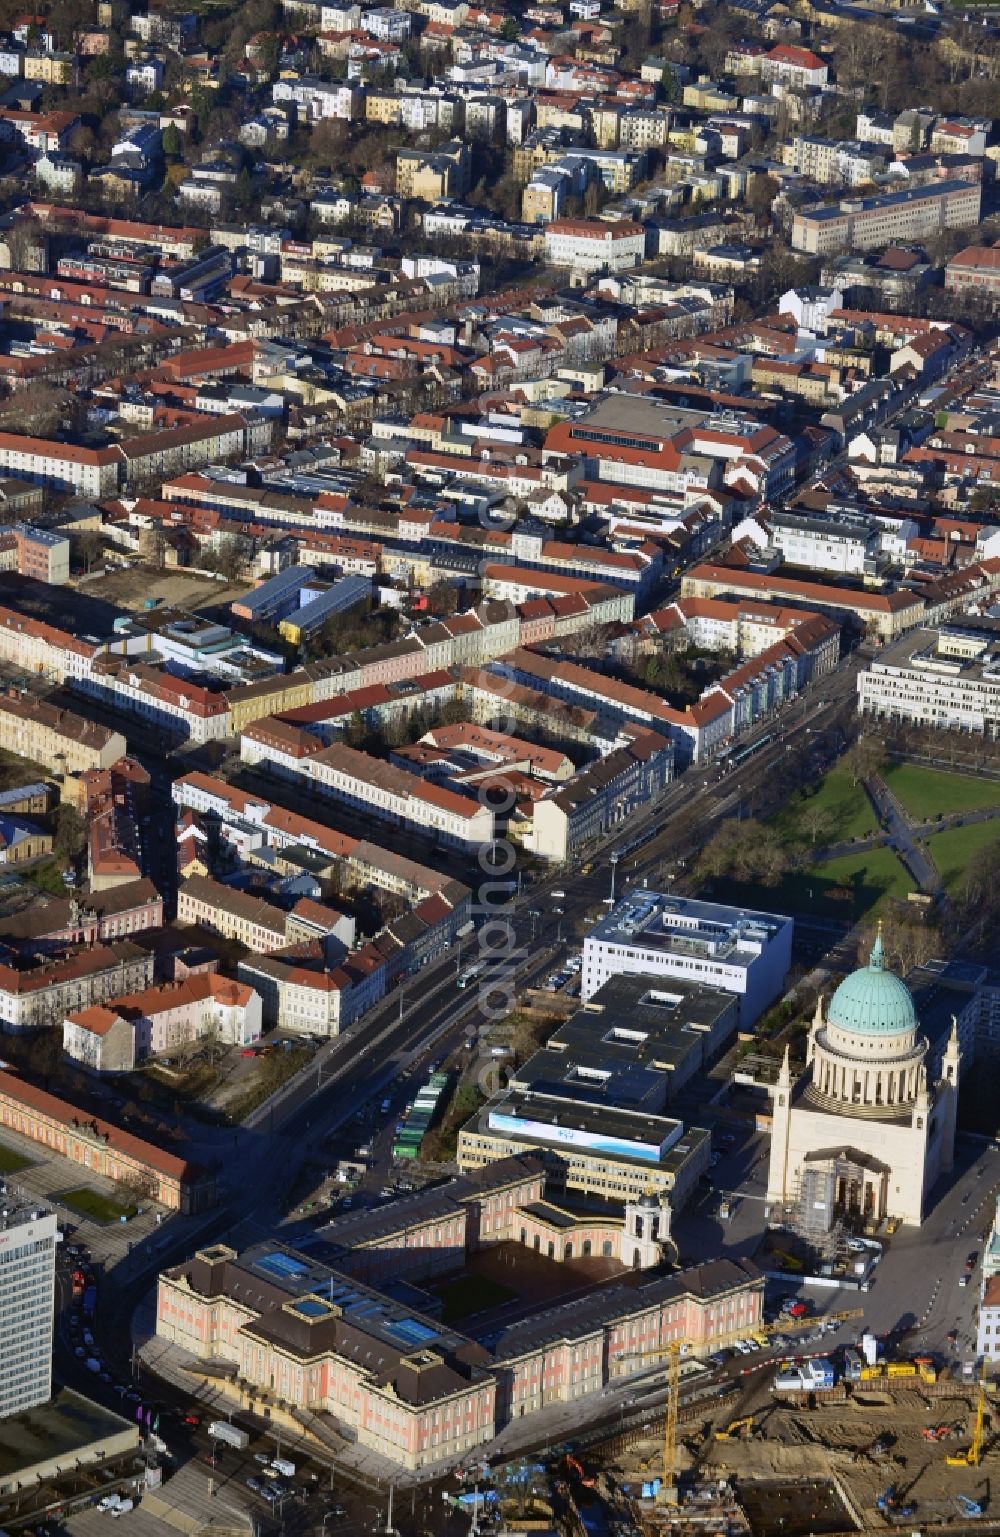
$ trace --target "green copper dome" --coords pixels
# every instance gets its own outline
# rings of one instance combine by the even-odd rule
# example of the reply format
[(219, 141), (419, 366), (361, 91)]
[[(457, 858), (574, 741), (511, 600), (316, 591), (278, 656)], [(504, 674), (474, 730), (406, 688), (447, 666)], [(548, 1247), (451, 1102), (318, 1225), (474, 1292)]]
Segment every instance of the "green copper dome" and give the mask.
[(902, 1034), (916, 1030), (917, 1020), (911, 995), (902, 980), (887, 969), (880, 933), (872, 949), (868, 965), (854, 972), (843, 981), (832, 997), (827, 1016), (828, 1022), (850, 1032), (875, 1036)]

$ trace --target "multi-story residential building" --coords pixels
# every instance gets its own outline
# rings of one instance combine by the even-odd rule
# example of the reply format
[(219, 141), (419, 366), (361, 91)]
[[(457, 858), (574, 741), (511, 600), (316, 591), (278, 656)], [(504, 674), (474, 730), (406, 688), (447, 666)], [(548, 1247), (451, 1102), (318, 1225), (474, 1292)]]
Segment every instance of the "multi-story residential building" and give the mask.
[(98, 449), (78, 448), (70, 444), (0, 432), (0, 468), (9, 474), (96, 499), (106, 498), (117, 492), (122, 464), (121, 450), (116, 446)]
[(633, 107), (621, 111), (618, 120), (618, 145), (625, 150), (643, 151), (655, 147), (661, 147), (666, 143), (670, 124), (669, 113), (660, 108), (648, 107)]
[(205, 877), (195, 875), (182, 882), (178, 892), (177, 917), (179, 923), (196, 924), (239, 942), (256, 953), (265, 954), (285, 948), (288, 944), (285, 913), (268, 902)]
[(0, 468), (14, 476), (99, 500), (115, 495), (120, 485), (141, 486), (144, 482), (238, 455), (254, 447), (267, 448), (272, 425), (262, 418), (249, 423), (240, 415), (218, 415), (203, 423), (189, 423), (141, 434), (104, 448), (91, 449), (64, 442), (0, 433)]
[(531, 814), (531, 830), (524, 841), (537, 856), (548, 861), (563, 861), (572, 857), (622, 823), (639, 807), (654, 802), (673, 778), (674, 746), (669, 739), (652, 732), (637, 737), (626, 745), (583, 769), (534, 804)]
[(130, 941), (121, 941), (68, 954), (56, 959), (39, 960), (33, 965), (19, 964), (13, 960), (0, 965), (0, 1031), (14, 1032), (61, 1024), (67, 1014), (123, 993), (139, 990), (151, 984), (153, 971), (152, 956)]
[(14, 524), (0, 536), (0, 569), (15, 569), (21, 574), (52, 585), (61, 585), (68, 580), (70, 572), (70, 540), (63, 534), (19, 522)]
[(817, 89), (825, 85), (828, 78), (828, 67), (823, 60), (809, 49), (789, 44), (779, 44), (759, 58), (759, 73), (763, 84), (780, 83), (798, 90)]
[(418, 199), (431, 202), (446, 198), (461, 198), (469, 189), (470, 161), (468, 148), (461, 140), (450, 140), (433, 151), (399, 149), (396, 159), (395, 190), (398, 197)]
[(633, 891), (599, 919), (584, 941), (581, 999), (586, 1002), (612, 975), (644, 973), (652, 977), (676, 976), (738, 994), (741, 1026), (747, 1029), (781, 993), (791, 962), (792, 918), (643, 890)]
[(130, 1183), (162, 1206), (185, 1214), (206, 1210), (216, 1202), (215, 1178), (203, 1169), (71, 1104), (22, 1080), (12, 1072), (0, 1071), (0, 1125), (43, 1145), (48, 1156), (57, 1155), (103, 1178)]
[(32, 1205), (20, 1205), (10, 1196), (5, 1196), (5, 1207), (0, 1225), (0, 1359), (4, 1363), (0, 1379), (0, 1420), (46, 1402), (51, 1394), (55, 1269), (57, 1222), (55, 1214)]
[[(488, 842), (494, 837), (494, 817), (490, 808), (472, 796), (426, 782), (406, 771), (340, 743), (324, 748), (315, 738), (304, 744), (305, 732), (294, 732), (287, 749), (279, 748), (272, 723), (264, 722), (248, 727), (241, 737), (241, 756), (251, 764), (262, 758), (272, 763), (279, 751), (284, 772), (315, 787), (317, 792), (368, 813), (375, 818), (411, 828), (448, 845), (470, 848)], [(284, 742), (289, 733), (281, 733)]]
[(150, 776), (135, 759), (122, 759), (109, 770), (90, 770), (84, 778), (83, 788), (86, 801), (88, 875), (91, 892), (103, 892), (140, 880), (142, 876), (142, 854), (139, 812), (145, 805)]
[(294, 103), (308, 122), (313, 123), (328, 119), (352, 120), (358, 115), (362, 97), (356, 82), (326, 81), (312, 75), (277, 80), (272, 87), (272, 99), (275, 104)]
[(60, 152), (66, 149), (71, 135), (81, 122), (78, 114), (67, 111), (54, 111), (38, 113), (14, 107), (0, 108), (0, 142), (19, 142), (37, 154)]
[(991, 119), (977, 120), (953, 117), (938, 119), (934, 124), (928, 144), (929, 151), (933, 154), (957, 154), (983, 156), (994, 127)]
[(178, 982), (162, 984), (137, 993), (108, 999), (105, 1003), (68, 1013), (63, 1023), (63, 1053), (93, 1071), (130, 1071), (150, 1057), (175, 1050), (210, 1035), (225, 1045), (249, 1046), (261, 1037), (261, 998), (251, 987), (211, 972), (194, 974)]
[(858, 707), (861, 714), (875, 720), (968, 733), (992, 740), (1000, 736), (1000, 626), (988, 620), (957, 620), (936, 629), (921, 628), (913, 630), (879, 653), (858, 677)]
[(379, 41), (399, 44), (405, 42), (410, 35), (412, 26), (412, 18), (409, 10), (398, 10), (392, 7), (377, 7), (364, 11), (360, 21), (360, 29)]
[(127, 712), (162, 728), (166, 736), (197, 742), (220, 741), (230, 733), (231, 727), (227, 696), (222, 692), (160, 668), (112, 653), (95, 663), (86, 677), (78, 681), (79, 690), (98, 698), (109, 698), (115, 708)]
[[(64, 774), (79, 773), (98, 768), (108, 768), (126, 754), (126, 740), (121, 734), (25, 692), (0, 695), (0, 748)], [(5, 635), (10, 634), (10, 627), (4, 625), (0, 610), (0, 655), (9, 650), (4, 644)]]
[(778, 603), (800, 603), (840, 622), (849, 621), (882, 640), (892, 639), (922, 622), (926, 611), (926, 600), (924, 594), (903, 589), (880, 592), (839, 586), (790, 575), (780, 570), (769, 573), (737, 569), (733, 566), (706, 563), (693, 566), (682, 576), (681, 597), (700, 597), (737, 596)]
[(945, 288), (949, 292), (974, 296), (981, 295), (988, 305), (995, 305), (1000, 294), (1000, 246), (968, 246), (948, 260), (945, 266)]
[(552, 265), (592, 273), (607, 271), (614, 272), (638, 266), (645, 257), (646, 235), (644, 226), (626, 221), (610, 223), (589, 219), (557, 219), (545, 229), (545, 259)]
[(836, 185), (859, 186), (873, 181), (876, 175), (885, 171), (890, 159), (888, 152), (869, 144), (862, 144), (855, 141), (831, 141), (818, 136), (799, 135), (785, 150), (786, 162), (803, 175), (822, 185)]
[[(33, 618), (17, 609), (0, 605), (0, 658), (22, 671), (32, 673), (60, 683), (70, 679), (76, 680), (87, 676), (95, 658), (103, 653), (104, 643), (92, 637), (81, 638), (52, 624)], [(18, 701), (20, 697), (16, 690), (8, 689), (6, 698)]]
[[(802, 682), (824, 675), (834, 669), (840, 657), (840, 628), (823, 615), (804, 609), (733, 599), (683, 598), (634, 622), (637, 649), (644, 649), (645, 637), (655, 637), (655, 646), (690, 645), (711, 652), (727, 651), (742, 659), (762, 656), (780, 639), (791, 638), (814, 658)], [(633, 643), (629, 637), (619, 642), (627, 652)]]
[(880, 550), (880, 529), (876, 518), (845, 510), (812, 515), (785, 509), (775, 509), (766, 516), (765, 533), (768, 545), (778, 550), (787, 565), (842, 576), (850, 575), (859, 576), (874, 573)]
[(809, 254), (826, 256), (849, 250), (864, 250), (906, 241), (925, 241), (948, 229), (972, 228), (981, 221), (981, 185), (958, 180), (939, 182), (864, 199), (846, 200), (836, 204), (798, 211), (794, 216), (791, 240), (792, 248)]

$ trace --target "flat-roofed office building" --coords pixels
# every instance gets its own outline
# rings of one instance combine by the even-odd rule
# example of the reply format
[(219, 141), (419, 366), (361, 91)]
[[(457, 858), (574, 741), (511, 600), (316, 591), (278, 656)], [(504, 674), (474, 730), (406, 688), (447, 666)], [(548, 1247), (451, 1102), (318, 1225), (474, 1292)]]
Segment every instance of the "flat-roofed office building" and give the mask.
[(56, 1235), (57, 1227), (55, 1214), (33, 1207), (9, 1207), (0, 1221), (0, 1378), (0, 1419), (49, 1400), (51, 1392), (52, 1340)]

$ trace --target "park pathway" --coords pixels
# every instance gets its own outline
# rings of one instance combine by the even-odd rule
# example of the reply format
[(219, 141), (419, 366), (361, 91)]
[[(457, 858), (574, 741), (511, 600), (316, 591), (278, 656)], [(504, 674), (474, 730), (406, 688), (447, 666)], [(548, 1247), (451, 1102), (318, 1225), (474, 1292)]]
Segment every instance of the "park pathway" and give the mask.
[(987, 823), (1000, 817), (1000, 806), (979, 809), (922, 822), (912, 822), (887, 787), (882, 786), (882, 795), (875, 793), (866, 785), (874, 810), (889, 827), (865, 838), (845, 841), (825, 845), (811, 854), (811, 863), (817, 865), (887, 846), (897, 853), (920, 889), (930, 895), (939, 895), (942, 891), (941, 877), (930, 855), (919, 845), (928, 838), (942, 832), (968, 825)]

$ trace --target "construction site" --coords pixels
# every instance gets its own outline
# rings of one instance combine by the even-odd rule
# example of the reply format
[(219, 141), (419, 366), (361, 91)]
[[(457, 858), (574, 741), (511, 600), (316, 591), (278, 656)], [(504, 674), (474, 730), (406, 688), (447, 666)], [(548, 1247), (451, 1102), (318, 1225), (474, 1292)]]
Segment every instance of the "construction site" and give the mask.
[(761, 1537), (803, 1537), (893, 1529), (913, 1534), (940, 1528), (952, 1532), (1000, 1530), (1000, 1497), (993, 1503), (992, 1488), (1000, 1476), (1000, 1397), (989, 1382), (971, 1381), (910, 1362), (894, 1362), (861, 1381), (842, 1381), (817, 1392), (777, 1392), (774, 1363), (699, 1391), (690, 1378), (678, 1395), (676, 1375), (665, 1407), (636, 1427), (576, 1448), (575, 1460), (587, 1467), (589, 1486), (579, 1497), (605, 1503), (608, 1528), (622, 1537), (740, 1533)]

